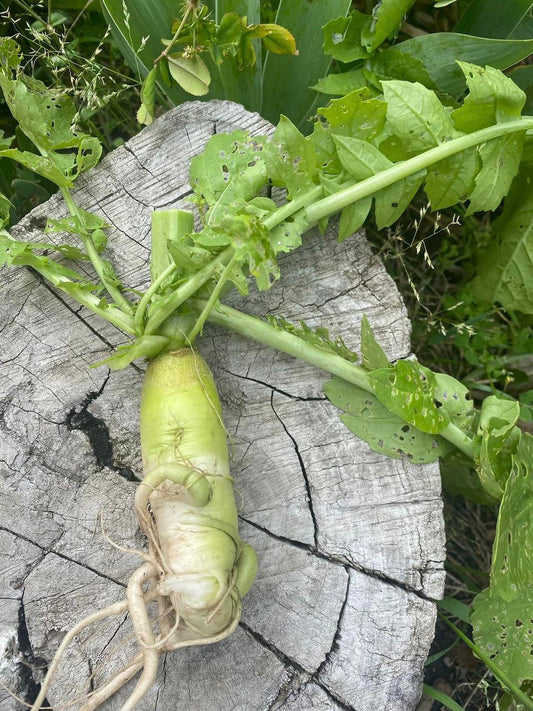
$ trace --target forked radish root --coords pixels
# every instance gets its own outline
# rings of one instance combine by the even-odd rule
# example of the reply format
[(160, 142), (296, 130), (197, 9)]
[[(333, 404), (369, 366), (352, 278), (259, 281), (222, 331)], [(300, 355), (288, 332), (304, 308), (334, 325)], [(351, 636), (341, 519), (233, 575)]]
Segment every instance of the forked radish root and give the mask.
[[(160, 655), (174, 649), (219, 641), (233, 632), (240, 618), (241, 599), (249, 589), (257, 572), (255, 551), (240, 539), (226, 440), (219, 400), (211, 373), (201, 357), (189, 348), (160, 356), (149, 365), (146, 373), (141, 404), (141, 443), (145, 476), (137, 491), (135, 504), (139, 522), (148, 540), (148, 552), (143, 555), (144, 561), (129, 579), (126, 599), (94, 613), (75, 625), (65, 637), (52, 662), (31, 711), (39, 711), (68, 644), (87, 626), (104, 618), (129, 611), (140, 652), (104, 685), (92, 692), (80, 706), (80, 711), (93, 711), (141, 671), (133, 691), (121, 711), (132, 711), (155, 681)], [(148, 603), (157, 599), (158, 614), (155, 620), (149, 614)]]

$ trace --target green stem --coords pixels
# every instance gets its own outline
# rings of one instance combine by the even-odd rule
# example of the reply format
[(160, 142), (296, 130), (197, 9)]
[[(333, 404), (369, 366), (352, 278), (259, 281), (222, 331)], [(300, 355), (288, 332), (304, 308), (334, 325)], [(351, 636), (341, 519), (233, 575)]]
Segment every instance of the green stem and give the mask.
[(263, 220), (263, 224), (269, 231), (301, 209), (306, 207), (318, 200), (323, 194), (323, 190), (322, 186), (316, 186), (292, 201), (287, 202), (269, 215)]
[(189, 3), (187, 7), (183, 17), (177, 30), (172, 38), (170, 42), (161, 53), (154, 61), (155, 66), (163, 58), (167, 56), (176, 42), (193, 8), (193, 6)]
[(143, 331), (142, 327), (146, 310), (153, 296), (165, 280), (175, 272), (177, 267), (175, 263), (171, 263), (160, 273), (156, 280), (152, 282), (150, 286), (144, 294), (137, 307), (134, 318), (134, 326), (137, 334), (141, 335)]
[(533, 711), (533, 699), (525, 693), (512, 681), (508, 677), (490, 658), (483, 653), (477, 645), (445, 616), (439, 613), (439, 616), (491, 671), (498, 680), (502, 686), (506, 687), (519, 703), (523, 704), (528, 711)]
[(190, 297), (208, 281), (219, 266), (224, 265), (233, 257), (233, 247), (228, 247), (204, 267), (194, 274), (182, 285), (177, 289), (166, 299), (158, 303), (149, 317), (145, 328), (144, 333), (148, 335), (152, 335), (157, 332), (160, 325), (185, 301)]
[(187, 337), (187, 342), (192, 344), (197, 336), (201, 331), (206, 321), (220, 294), (222, 289), (229, 278), (230, 272), (234, 265), (238, 255), (234, 254), (233, 256), (226, 266), (219, 280), (190, 332)]
[(68, 188), (62, 187), (61, 192), (68, 208), (72, 216), (78, 219), (81, 229), (81, 236), (88, 255), (101, 281), (109, 295), (119, 308), (127, 314), (130, 314), (132, 310), (132, 305), (129, 301), (116, 286), (109, 281), (106, 275), (105, 264), (96, 249), (91, 236), (84, 226), (83, 217), (73, 199)]
[(340, 211), (349, 205), (397, 182), (444, 159), (477, 145), (500, 137), (506, 134), (533, 129), (533, 117), (527, 117), (522, 119), (499, 124), (482, 129), (449, 141), (407, 160), (398, 163), (386, 170), (339, 191), (308, 206), (304, 211), (305, 217), (309, 224), (314, 224), (323, 218)]
[(79, 303), (128, 334), (135, 335), (135, 331), (133, 325), (133, 320), (121, 310), (112, 306), (102, 307), (100, 298), (92, 293), (84, 292), (80, 289), (74, 294), (72, 290), (73, 283), (70, 279), (64, 278), (51, 274), (37, 262), (30, 266), (48, 281), (55, 287), (63, 291), (74, 298)]
[[(346, 360), (340, 356), (317, 347), (288, 332), (279, 330), (256, 317), (248, 315), (230, 307), (221, 304), (212, 309), (208, 317), (209, 321), (233, 331), (241, 335), (300, 359), (341, 378), (373, 394), (373, 387), (366, 370)], [(469, 457), (474, 459), (474, 450), (472, 440), (461, 430), (456, 425), (450, 424), (440, 434)], [(195, 308), (204, 308), (206, 302), (196, 299), (191, 301), (191, 305)]]

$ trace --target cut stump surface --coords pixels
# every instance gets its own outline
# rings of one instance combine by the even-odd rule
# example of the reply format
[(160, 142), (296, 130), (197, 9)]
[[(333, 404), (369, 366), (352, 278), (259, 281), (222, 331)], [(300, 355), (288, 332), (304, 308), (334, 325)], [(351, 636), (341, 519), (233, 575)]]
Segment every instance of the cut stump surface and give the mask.
[[(389, 459), (373, 452), (347, 430), (321, 392), (328, 375), (278, 352), (209, 326), (200, 345), (218, 384), (233, 453), (232, 469), (241, 513), (242, 537), (256, 548), (259, 558), (258, 579), (245, 600), (241, 625), (232, 637), (216, 645), (170, 653), (162, 664), (156, 684), (140, 706), (141, 711), (328, 711), (338, 709), (412, 711), (420, 695), (424, 661), (434, 632), (435, 606), (429, 599), (442, 595), (444, 540), (438, 466)], [(30, 701), (42, 672), (68, 628), (85, 615), (124, 596), (124, 584), (139, 562), (135, 555), (113, 547), (101, 532), (98, 516), (101, 511), (107, 537), (124, 548), (143, 548), (132, 507), (136, 479), (141, 472), (137, 418), (143, 368), (136, 366), (112, 374), (104, 367), (89, 369), (126, 337), (49, 288), (28, 269), (4, 270), (0, 314), (2, 354), (0, 369), (0, 466), (2, 473), (0, 504), (0, 644), (3, 650), (1, 682)], [(240, 129), (269, 134), (273, 128), (258, 116), (228, 102), (190, 103), (168, 112), (78, 181), (76, 203), (103, 216), (111, 226), (109, 244), (113, 261), (127, 286), (144, 289), (148, 280), (150, 214), (154, 209), (189, 208), (188, 165), (212, 134)], [(227, 302), (257, 315), (268, 313), (327, 327), (357, 351), (361, 317), (366, 315), (391, 360), (409, 355), (410, 326), (400, 295), (361, 233), (338, 245), (334, 226), (324, 235), (308, 232), (301, 249), (281, 260), (282, 279), (270, 292), (228, 297)], [(130, 622), (120, 616), (78, 637), (47, 701), (57, 710), (106, 680), (131, 657), (133, 642)], [(64, 203), (55, 197), (29, 214), (14, 231), (17, 237), (41, 241), (45, 217), (66, 215)], [(24, 708), (5, 691), (0, 691), (0, 709), (10, 711)], [(105, 704), (105, 711), (119, 710), (130, 688)]]

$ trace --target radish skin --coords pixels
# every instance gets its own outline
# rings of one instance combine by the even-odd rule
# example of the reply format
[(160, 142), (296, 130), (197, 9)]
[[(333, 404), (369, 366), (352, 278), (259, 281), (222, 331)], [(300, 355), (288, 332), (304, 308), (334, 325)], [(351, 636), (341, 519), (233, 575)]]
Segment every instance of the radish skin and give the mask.
[[(81, 621), (68, 633), (55, 656), (31, 711), (39, 711), (66, 648), (78, 632), (97, 620), (129, 610), (140, 651), (113, 677), (91, 693), (81, 705), (80, 711), (93, 711), (141, 671), (135, 688), (120, 710), (133, 711), (151, 687), (156, 677), (159, 655), (176, 649), (217, 642), (233, 632), (240, 619), (242, 597), (247, 593), (255, 577), (257, 566), (256, 552), (239, 538), (237, 515), (221, 408), (212, 373), (198, 353), (189, 348), (158, 356), (147, 368), (141, 402), (141, 444), (145, 476), (136, 493), (135, 506), (140, 524), (148, 539), (149, 552), (140, 554), (144, 562), (132, 575), (128, 584), (127, 598)], [(156, 600), (159, 618), (151, 618), (148, 604)]]

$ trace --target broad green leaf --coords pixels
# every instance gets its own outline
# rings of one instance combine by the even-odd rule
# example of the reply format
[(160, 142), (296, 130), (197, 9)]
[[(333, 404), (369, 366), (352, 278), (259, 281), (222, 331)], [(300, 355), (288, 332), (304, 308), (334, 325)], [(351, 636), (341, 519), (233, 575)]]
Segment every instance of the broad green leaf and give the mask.
[(338, 241), (341, 242), (345, 239), (351, 236), (361, 228), (365, 222), (372, 207), (372, 197), (368, 197), (357, 201), (344, 208), (340, 215)]
[(272, 229), (270, 233), (270, 240), (274, 253), (277, 254), (281, 252), (288, 253), (299, 247), (302, 242), (302, 235), (309, 226), (303, 215), (295, 215)]
[(243, 27), (240, 16), (235, 12), (227, 12), (220, 20), (216, 38), (217, 44), (222, 46), (232, 44), (238, 41), (241, 36), (243, 29)]
[(0, 192), (0, 229), (2, 228), (9, 222), (10, 218), (11, 203), (9, 199), (4, 195)]
[(310, 2), (306, 0), (280, 0), (278, 7), (275, 22), (289, 30), (296, 40), (297, 55), (287, 57), (267, 53), (264, 62), (261, 115), (272, 122), (277, 123), (281, 114), (286, 115), (305, 135), (313, 128), (308, 119), (315, 113), (319, 97), (309, 87), (313, 85), (327, 73), (331, 60), (321, 49), (323, 33), (322, 28), (330, 18), (348, 13), (351, 5), (350, 0), (328, 0), (328, 2)]
[(527, 65), (521, 65), (517, 67), (509, 73), (509, 77), (522, 89), (526, 95), (526, 103), (524, 109), (524, 114), (529, 115), (533, 115), (533, 65), (529, 64)]
[(426, 69), (441, 92), (445, 92), (459, 99), (465, 91), (465, 79), (457, 61), (469, 62), (473, 64), (483, 66), (488, 64), (497, 69), (507, 69), (533, 53), (533, 39), (523, 40), (495, 40), (447, 32), (445, 33), (433, 33), (413, 38), (395, 45), (395, 49), (421, 60)]
[(506, 484), (498, 519), (491, 571), (491, 595), (497, 595), (508, 601), (519, 598), (525, 590), (533, 588), (533, 437), (527, 433), (523, 433), (513, 458), (512, 469)]
[(287, 117), (282, 116), (271, 140), (265, 147), (265, 160), (269, 177), (275, 185), (287, 187), (289, 199), (294, 199), (315, 186), (312, 177), (317, 171), (315, 154), (311, 145)]
[(526, 98), (522, 90), (510, 79), (501, 72), (489, 66), (484, 68), (463, 62), (458, 62), (465, 76), (469, 92), (465, 98), (462, 106), (453, 112), (452, 117), (456, 127), (461, 131), (469, 133), (497, 123), (514, 120), (520, 117)]
[(370, 27), (371, 23), (371, 17), (354, 10), (349, 17), (339, 17), (327, 23), (323, 28), (324, 34), (324, 50), (325, 54), (330, 55), (335, 59), (346, 63), (365, 58), (369, 55), (362, 43), (362, 34), (366, 28)]
[(196, 193), (210, 207), (214, 207), (217, 203), (226, 204), (236, 197), (242, 202), (254, 197), (266, 181), (266, 174), (263, 162), (264, 137), (250, 137), (245, 131), (236, 131), (230, 134), (216, 134), (210, 138), (203, 152), (192, 159), (190, 169), (190, 178), (191, 184)]
[(491, 0), (471, 0), (466, 9), (461, 16), (454, 31), (480, 37), (505, 39), (515, 31), (532, 6), (531, 0)]
[(141, 105), (137, 113), (137, 119), (140, 124), (149, 125), (153, 122), (154, 117), (155, 97), (155, 91), (158, 72), (158, 68), (154, 67), (147, 75), (143, 82), (140, 93)]
[(525, 136), (525, 132), (521, 132), (507, 135), (483, 144), (479, 150), (482, 166), (475, 179), (475, 187), (470, 196), (470, 203), (466, 214), (469, 215), (479, 211), (495, 210), (507, 194), (519, 168)]
[(393, 413), (373, 395), (339, 378), (335, 377), (324, 385), (324, 393), (333, 405), (344, 411), (341, 420), (351, 431), (366, 442), (374, 451), (395, 458), (408, 458), (416, 464), (433, 462), (449, 450), (447, 443), (439, 437), (421, 432)]
[(484, 304), (501, 303), (508, 311), (517, 310), (533, 315), (533, 164), (523, 166), (517, 176), (505, 201), (503, 213), (494, 223), (495, 245), (490, 244), (477, 269), (477, 276), (471, 284), (473, 294)]
[(361, 323), (361, 344), (362, 364), (365, 369), (370, 370), (376, 370), (382, 368), (388, 368), (390, 364), (386, 355), (381, 347), (376, 340), (367, 317), (363, 316)]
[(423, 63), (419, 58), (412, 56), (400, 51), (395, 47), (379, 51), (369, 60), (368, 64), (370, 65), (373, 75), (380, 80), (385, 80), (394, 79), (420, 83), (430, 89), (435, 90), (438, 88)]
[(112, 370), (119, 370), (126, 367), (135, 360), (140, 358), (147, 359), (152, 359), (159, 355), (164, 348), (168, 346), (170, 339), (167, 337), (155, 335), (143, 335), (133, 341), (133, 342), (119, 346), (113, 354), (104, 360), (94, 365), (106, 365)]
[(509, 601), (497, 595), (491, 594), (491, 587), (487, 588), (474, 598), (472, 620), (474, 641), (483, 653), (488, 656), (518, 687), (526, 680), (533, 679), (533, 668), (531, 661), (533, 650), (531, 614), (533, 607), (533, 583), (523, 590), (520, 596)]
[(168, 56), (169, 70), (171, 75), (175, 80), (186, 92), (195, 96), (201, 96), (208, 93), (211, 80), (210, 72), (205, 63), (199, 55), (195, 54), (189, 57), (186, 57), (180, 54), (172, 54)]
[(438, 434), (449, 424), (450, 418), (447, 412), (437, 406), (436, 402), (436, 378), (432, 372), (413, 361), (400, 360), (394, 366), (373, 371), (369, 375), (375, 393), (378, 398), (389, 410), (420, 430), (432, 434)]
[(383, 82), (383, 91), (387, 107), (387, 122), (396, 136), (408, 146), (410, 154), (416, 154), (449, 140), (457, 135), (449, 113), (442, 104), (434, 92), (426, 88), (421, 84), (392, 80)]
[(356, 68), (346, 72), (340, 73), (334, 73), (322, 78), (311, 88), (318, 92), (329, 95), (334, 95), (343, 96), (352, 92), (366, 87), (367, 84), (363, 68)]
[(474, 467), (472, 461), (460, 452), (454, 449), (440, 460), (440, 466), (443, 484), (444, 489), (453, 495), (464, 497), (476, 503), (487, 505), (493, 505), (499, 501), (499, 497), (491, 497), (483, 486), (479, 478), (478, 473)]
[(270, 23), (271, 24), (260, 24), (253, 27), (250, 32), (250, 36), (262, 39), (263, 45), (266, 50), (276, 54), (295, 54), (297, 49), (295, 40), (292, 34), (286, 28), (279, 25)]
[(327, 107), (318, 109), (318, 114), (327, 120), (331, 133), (337, 135), (350, 136), (367, 141), (378, 135), (384, 129), (387, 107), (383, 101), (373, 98), (367, 89), (355, 91), (339, 99), (334, 99), (330, 101)]
[(372, 18), (372, 24), (364, 29), (362, 33), (362, 42), (369, 52), (372, 52), (387, 39), (395, 37), (398, 34), (400, 27), (407, 12), (412, 6), (416, 0), (383, 0), (374, 7)]
[[(159, 0), (153, 3), (148, 3), (144, 0), (101, 0), (101, 5), (104, 16), (109, 25), (114, 39), (127, 64), (140, 79), (145, 78), (153, 66), (153, 62), (160, 54), (163, 48), (161, 40), (170, 36), (170, 29), (179, 9), (174, 0)], [(173, 82), (171, 86), (164, 85), (164, 91), (175, 104), (188, 100), (187, 94)]]
[[(391, 167), (393, 163), (371, 144), (356, 138), (344, 136), (334, 136), (333, 139), (337, 148), (339, 159), (345, 170), (357, 180), (363, 180)], [(395, 222), (410, 204), (416, 192), (424, 179), (425, 171), (421, 171), (375, 193), (375, 213), (378, 229), (388, 226)]]
[(455, 205), (466, 200), (473, 191), (475, 184), (475, 179), (481, 167), (481, 163), (477, 150), (473, 148), (440, 161), (427, 169), (427, 175), (424, 188), (431, 206), (432, 210), (438, 210)]

